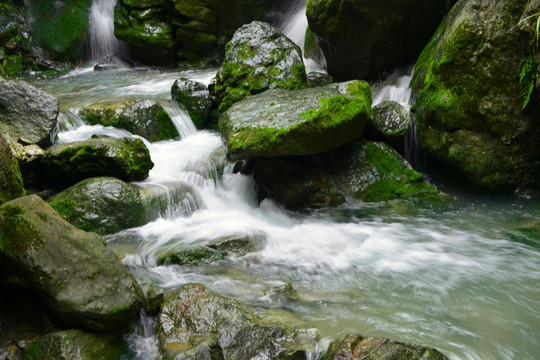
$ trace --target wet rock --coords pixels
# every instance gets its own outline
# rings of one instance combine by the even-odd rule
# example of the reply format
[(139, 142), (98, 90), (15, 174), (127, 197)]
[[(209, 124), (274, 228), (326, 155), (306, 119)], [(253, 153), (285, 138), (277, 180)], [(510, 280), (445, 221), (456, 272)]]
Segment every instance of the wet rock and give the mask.
[(254, 233), (245, 235), (243, 234), (236, 236), (232, 236), (215, 240), (209, 243), (208, 247), (216, 250), (228, 256), (235, 257), (239, 257), (251, 252), (261, 251), (264, 247), (264, 242), (266, 238), (264, 232), (254, 232)]
[(59, 104), (57, 99), (50, 95), (30, 85), (23, 81), (16, 82), (5, 80), (0, 77), (0, 131), (9, 143), (21, 142), (27, 144), (49, 145), (52, 139), (55, 135), (56, 122), (59, 110)]
[(98, 71), (115, 70), (119, 69), (132, 68), (133, 64), (128, 60), (121, 57), (117, 55), (109, 55), (102, 59), (101, 59), (99, 63), (94, 66), (94, 71)]
[(186, 265), (195, 266), (214, 263), (222, 261), (226, 258), (224, 253), (208, 247), (204, 246), (198, 246), (198, 247), (187, 249), (170, 254), (160, 257), (157, 261), (159, 265), (173, 264), (180, 265)]
[(146, 286), (142, 286), (143, 291), (145, 300), (144, 301), (144, 309), (147, 315), (154, 316), (158, 314), (160, 310), (163, 301), (164, 291), (162, 288), (157, 288), (153, 286), (149, 285), (144, 285)]
[(414, 360), (446, 360), (448, 358), (437, 350), (433, 348), (428, 348), (423, 346), (398, 342), (383, 338), (367, 338), (354, 334), (348, 334), (343, 337), (332, 342), (321, 360), (336, 360), (341, 359), (358, 360), (362, 359), (385, 360), (399, 360), (403, 359)]
[(187, 284), (165, 295), (163, 306), (159, 316), (157, 332), (163, 354), (165, 359), (248, 359), (256, 357), (260, 359), (274, 359), (278, 358), (295, 359), (305, 359), (306, 353), (306, 344), (302, 338), (302, 330), (275, 325), (260, 325), (253, 311), (234, 300), (223, 297), (210, 291), (200, 284)]
[(151, 100), (141, 100), (131, 99), (120, 102), (103, 102), (94, 104), (80, 111), (79, 114), (86, 122), (92, 125), (99, 124), (105, 126), (112, 126), (121, 129), (125, 129), (133, 134), (142, 136), (152, 142), (171, 139), (178, 138), (179, 134), (170, 117), (163, 107), (158, 102)]
[(411, 121), (411, 117), (409, 111), (397, 102), (393, 101), (383, 101), (383, 102), (372, 108), (372, 114), (366, 127), (366, 137), (370, 139), (382, 141), (390, 145), (401, 153), (404, 153), (404, 145), (405, 137)]
[(360, 80), (323, 87), (292, 91), (280, 89), (273, 89), (251, 97), (235, 104), (219, 118), (219, 127), (226, 144), (229, 157), (234, 159), (316, 154), (324, 152), (361, 137), (366, 123), (371, 113), (371, 92), (368, 84)]
[(293, 90), (307, 88), (307, 79), (301, 51), (296, 45), (276, 28), (263, 22), (255, 21), (242, 27), (236, 31), (231, 41), (227, 44), (224, 61), (221, 68), (218, 72), (213, 90), (213, 95), (217, 96), (219, 112), (224, 112), (234, 103), (246, 98), (248, 95), (260, 93), (268, 89), (280, 88)]
[(354, 79), (369, 79), (375, 75), (399, 65), (413, 62), (426, 44), (452, 3), (444, 0), (402, 0), (390, 2), (376, 2), (365, 0), (310, 0), (307, 4), (306, 11), (309, 27), (316, 35), (327, 60), (328, 72), (339, 81)]
[(18, 197), (23, 196), (25, 193), (22, 176), (17, 162), (13, 156), (10, 147), (3, 137), (0, 133), (0, 204)]
[(65, 330), (51, 333), (44, 336), (26, 348), (22, 354), (21, 359), (26, 360), (50, 359), (61, 360), (70, 360), (74, 359), (83, 360), (91, 360), (119, 358), (125, 351), (125, 344), (120, 334), (96, 334), (74, 329), (72, 330)]
[(101, 331), (118, 328), (127, 324), (137, 312), (142, 302), (142, 293), (136, 282), (113, 252), (104, 245), (104, 240), (99, 235), (82, 231), (69, 224), (38, 196), (33, 195), (16, 199), (0, 206), (0, 254), (7, 260), (5, 264), (18, 276), (39, 292), (47, 305), (67, 323), (80, 327)]
[[(535, 80), (538, 75), (538, 60), (533, 50), (533, 41), (536, 23), (536, 15), (540, 10), (540, 4), (536, 2), (508, 1), (491, 4), (480, 0), (459, 1), (445, 19), (437, 32), (419, 57), (411, 84), (416, 98), (416, 121), (418, 137), (421, 147), (434, 157), (456, 168), (474, 183), (488, 188), (509, 187), (522, 191), (540, 189), (540, 128), (537, 122), (540, 101)], [(528, 21), (519, 22), (534, 14)]]
[(47, 182), (53, 187), (68, 186), (86, 178), (101, 176), (110, 176), (119, 178), (126, 181), (137, 181), (144, 180), (148, 175), (149, 170), (153, 167), (148, 150), (142, 140), (133, 138), (115, 138), (104, 137), (57, 145), (47, 149), (40, 161), (40, 173)]
[(125, 229), (141, 226), (152, 220), (147, 218), (145, 209), (138, 188), (119, 179), (108, 177), (99, 177), (84, 180), (68, 188), (48, 199), (49, 204), (66, 220), (82, 230), (96, 232), (102, 235), (115, 233)]
[(171, 89), (171, 94), (172, 100), (181, 105), (186, 109), (196, 127), (200, 129), (204, 128), (206, 122), (208, 118), (212, 105), (212, 99), (207, 86), (199, 82), (182, 78), (177, 80), (176, 80)]
[(310, 72), (307, 74), (308, 86), (311, 87), (317, 87), (329, 85), (333, 83), (333, 78), (330, 74), (321, 72)]

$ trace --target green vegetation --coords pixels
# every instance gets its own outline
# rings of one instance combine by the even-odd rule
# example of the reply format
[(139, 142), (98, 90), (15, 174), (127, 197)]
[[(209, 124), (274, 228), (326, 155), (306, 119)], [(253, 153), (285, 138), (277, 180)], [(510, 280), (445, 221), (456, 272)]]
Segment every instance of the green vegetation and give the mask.
[(25, 208), (18, 204), (8, 203), (0, 206), (0, 252), (13, 259), (24, 256), (25, 252), (40, 245), (43, 241), (39, 235), (39, 231), (35, 223), (25, 217), (26, 213)]
[(531, 55), (526, 57), (526, 58), (521, 69), (519, 80), (520, 90), (520, 96), (523, 102), (523, 109), (526, 108), (530, 100), (531, 95), (533, 91), (538, 71), (537, 72), (538, 66)]

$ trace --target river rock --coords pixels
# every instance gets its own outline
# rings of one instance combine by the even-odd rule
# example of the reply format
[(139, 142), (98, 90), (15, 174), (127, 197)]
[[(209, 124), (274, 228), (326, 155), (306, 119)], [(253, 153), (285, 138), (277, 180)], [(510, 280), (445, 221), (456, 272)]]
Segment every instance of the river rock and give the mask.
[(188, 79), (180, 78), (171, 87), (171, 99), (185, 108), (196, 127), (200, 129), (204, 128), (205, 124), (207, 120), (213, 103), (208, 87), (202, 83)]
[(5, 80), (0, 77), (0, 131), (9, 143), (13, 143), (20, 142), (30, 144), (49, 145), (52, 139), (55, 135), (56, 122), (59, 111), (59, 104), (57, 99), (50, 95), (30, 85), (23, 81), (16, 82)]
[(384, 101), (372, 108), (372, 114), (366, 126), (366, 136), (370, 139), (383, 141), (390, 145), (403, 154), (404, 151), (404, 145), (405, 137), (411, 121), (411, 116), (408, 110), (400, 104), (394, 101)]
[(99, 61), (99, 63), (94, 66), (94, 71), (100, 71), (113, 70), (131, 68), (134, 66), (130, 61), (120, 56), (115, 54), (111, 54), (106, 56)]
[(87, 123), (93, 125), (98, 124), (106, 126), (111, 126), (129, 131), (133, 134), (142, 136), (151, 142), (178, 138), (179, 134), (170, 117), (163, 107), (158, 102), (151, 100), (143, 100), (131, 99), (120, 102), (109, 101), (94, 104), (80, 111), (79, 114)]
[(316, 34), (327, 61), (328, 72), (338, 81), (354, 79), (368, 79), (379, 73), (399, 65), (413, 62), (421, 51), (454, 1), (438, 0), (406, 0), (377, 2), (366, 0), (309, 0), (307, 4), (306, 13), (310, 29)]
[(328, 350), (324, 354), (321, 360), (336, 360), (341, 359), (358, 360), (362, 359), (385, 360), (399, 360), (403, 359), (412, 360), (447, 360), (448, 358), (437, 350), (433, 348), (428, 348), (423, 346), (398, 342), (384, 338), (363, 337), (356, 334), (348, 334), (330, 343)]
[(54, 332), (46, 335), (42, 337), (33, 343), (24, 350), (21, 356), (21, 360), (38, 360), (43, 359), (66, 360), (71, 360), (75, 359), (80, 360), (119, 359), (125, 351), (125, 345), (120, 334), (96, 334), (82, 331), (82, 330), (73, 329)]
[[(540, 127), (537, 120), (540, 104), (536, 79), (538, 75), (538, 54), (534, 52), (534, 37), (537, 15), (540, 11), (540, 2), (525, 2), (517, 0), (489, 3), (482, 0), (459, 1), (445, 19), (437, 32), (422, 53), (416, 65), (412, 81), (413, 95), (417, 97), (416, 107), (418, 139), (421, 147), (434, 157), (458, 169), (473, 183), (489, 188), (510, 187), (519, 190), (540, 189)], [(527, 21), (519, 22), (529, 16), (534, 16)]]
[(260, 325), (254, 312), (237, 301), (223, 297), (210, 291), (201, 284), (188, 284), (166, 294), (158, 320), (157, 333), (161, 348), (165, 359), (249, 359), (253, 358), (262, 359), (273, 359), (280, 358), (304, 360), (306, 355), (306, 341), (301, 338), (305, 331), (274, 325)]
[(10, 147), (2, 135), (0, 133), (0, 204), (18, 197), (24, 196), (25, 192), (23, 184), (23, 180), (21, 174), (17, 161), (13, 157)]
[(48, 306), (67, 323), (80, 327), (101, 331), (122, 327), (128, 323), (138, 310), (142, 302), (142, 293), (138, 285), (112, 250), (104, 246), (104, 240), (98, 234), (85, 232), (76, 228), (64, 220), (46, 203), (35, 194), (11, 201), (0, 206), (0, 253), (15, 274), (39, 291)]
[(108, 177), (99, 177), (84, 180), (68, 188), (48, 199), (49, 204), (65, 219), (77, 227), (86, 231), (93, 231), (102, 235), (115, 233), (124, 229), (141, 226), (153, 219), (147, 219), (145, 209), (138, 188), (119, 179)]
[(70, 185), (86, 178), (101, 176), (110, 176), (119, 178), (126, 181), (137, 181), (144, 180), (148, 175), (149, 170), (153, 167), (148, 150), (141, 139), (131, 138), (120, 138), (101, 137), (82, 141), (56, 145), (48, 149), (41, 159), (40, 172), (44, 179), (55, 187)]
[(234, 105), (219, 118), (219, 128), (227, 146), (228, 155), (233, 159), (315, 154), (324, 152), (361, 137), (366, 123), (371, 113), (371, 94), (369, 85), (359, 80), (322, 87), (292, 91), (280, 89), (273, 89), (246, 99)]
[(218, 109), (222, 112), (228, 109), (232, 104), (241, 100), (252, 94), (256, 94), (269, 89), (279, 88), (292, 90), (307, 88), (307, 78), (300, 48), (276, 28), (264, 22), (255, 21), (243, 26), (235, 32), (233, 37), (226, 47), (225, 58), (221, 68), (217, 74), (213, 91), (218, 100)]

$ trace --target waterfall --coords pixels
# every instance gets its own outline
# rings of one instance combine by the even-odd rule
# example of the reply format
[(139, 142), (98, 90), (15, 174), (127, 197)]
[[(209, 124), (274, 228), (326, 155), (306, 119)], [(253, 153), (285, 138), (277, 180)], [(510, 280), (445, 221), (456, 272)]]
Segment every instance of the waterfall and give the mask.
[(318, 55), (313, 58), (306, 58), (304, 51), (305, 36), (308, 23), (306, 15), (306, 0), (297, 0), (292, 2), (292, 4), (282, 20), (276, 26), (290, 39), (299, 46), (302, 51), (304, 63), (306, 67), (306, 72), (325, 72), (326, 62), (324, 55), (320, 49)]
[(117, 39), (114, 34), (114, 9), (117, 0), (93, 0), (90, 12), (90, 44), (91, 58), (93, 61), (98, 62), (107, 56), (111, 55), (128, 56), (128, 48), (127, 44)]

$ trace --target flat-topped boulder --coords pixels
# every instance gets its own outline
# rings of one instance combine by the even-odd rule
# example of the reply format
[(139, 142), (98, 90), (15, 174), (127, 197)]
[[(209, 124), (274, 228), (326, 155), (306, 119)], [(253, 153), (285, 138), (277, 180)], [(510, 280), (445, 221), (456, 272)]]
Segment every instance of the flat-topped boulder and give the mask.
[(280, 89), (273, 89), (246, 99), (234, 105), (219, 118), (219, 128), (226, 143), (229, 156), (233, 159), (318, 154), (355, 140), (361, 137), (366, 123), (371, 113), (371, 93), (368, 83), (361, 81), (352, 81), (327, 86), (293, 91)]
[(72, 325), (99, 331), (104, 331), (121, 327), (127, 324), (137, 312), (142, 302), (142, 292), (134, 279), (112, 250), (106, 247), (102, 236), (80, 230), (70, 224), (57, 214), (46, 202), (36, 195), (32, 195), (13, 200), (0, 206), (0, 256), (5, 260), (3, 264), (11, 269), (16, 275), (38, 291), (48, 306), (66, 322)]
[(128, 99), (124, 101), (107, 101), (94, 104), (80, 111), (79, 114), (86, 122), (92, 125), (99, 124), (105, 126), (112, 126), (116, 128), (124, 129), (136, 135), (140, 135), (151, 142), (172, 139), (180, 136), (170, 117), (163, 107), (157, 102), (152, 100)]
[(40, 173), (45, 181), (56, 187), (70, 185), (86, 178), (101, 176), (111, 176), (127, 181), (137, 181), (144, 180), (153, 166), (148, 149), (141, 139), (129, 138), (96, 137), (88, 140), (56, 145), (48, 149), (40, 160)]

